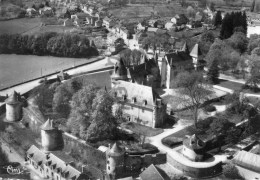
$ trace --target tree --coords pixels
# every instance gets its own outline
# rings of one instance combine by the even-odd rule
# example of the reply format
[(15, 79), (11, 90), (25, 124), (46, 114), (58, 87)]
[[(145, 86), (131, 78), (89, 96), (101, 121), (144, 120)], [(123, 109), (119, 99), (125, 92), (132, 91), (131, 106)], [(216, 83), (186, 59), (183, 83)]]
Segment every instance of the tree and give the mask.
[(102, 89), (98, 91), (96, 96), (93, 102), (92, 108), (93, 110), (91, 117), (91, 123), (87, 131), (87, 140), (91, 142), (101, 141), (102, 140), (111, 139), (115, 138), (115, 137), (117, 133), (117, 128), (118, 124), (116, 118), (113, 116), (112, 111), (112, 107), (114, 103), (114, 99), (111, 97), (109, 93)]
[(179, 73), (173, 83), (176, 88), (178, 88), (177, 90), (180, 96), (176, 99), (185, 107), (183, 108), (188, 108), (192, 110), (193, 111), (193, 115), (195, 127), (197, 127), (198, 114), (198, 110), (202, 103), (207, 100), (212, 93), (209, 87), (205, 81), (204, 80), (202, 73), (198, 72), (195, 71), (191, 72), (184, 71)]
[(200, 42), (209, 42), (214, 43), (215, 39), (215, 37), (212, 31), (205, 31), (207, 32), (203, 32), (200, 38)]
[(218, 144), (219, 150), (220, 152), (221, 148), (221, 144), (224, 143), (220, 141), (224, 139), (222, 138), (227, 136), (230, 129), (230, 128), (235, 126), (235, 124), (230, 122), (226, 119), (222, 117), (220, 117), (216, 119), (210, 124), (210, 128), (207, 130), (207, 134), (212, 137), (214, 137), (215, 142)]
[(253, 49), (251, 53), (253, 55), (260, 56), (260, 47), (257, 47)]
[(260, 70), (259, 72), (260, 66), (260, 61), (258, 60), (252, 60), (251, 65), (250, 75), (246, 82), (246, 86), (247, 85), (253, 89), (255, 91), (257, 91), (259, 89), (258, 84), (260, 84)]
[(233, 34), (228, 40), (228, 42), (231, 46), (232, 47), (237, 50), (241, 53), (243, 53), (247, 50), (248, 42), (247, 38), (245, 34), (241, 32), (237, 32)]
[(189, 16), (187, 17), (194, 18), (196, 13), (193, 7), (192, 6), (188, 6), (187, 10), (187, 14)]
[(81, 138), (85, 139), (86, 134), (86, 130), (89, 126), (91, 122), (90, 118), (92, 111), (92, 104), (95, 97), (98, 89), (96, 85), (89, 83), (91, 84), (89, 84), (78, 91), (73, 95), (70, 104), (71, 110), (67, 124), (67, 125), (72, 132), (73, 134), (77, 134), (79, 132), (81, 133), (79, 134)]
[(121, 38), (119, 38), (115, 40), (114, 44), (115, 48), (115, 52), (117, 53), (123, 50), (125, 45), (125, 43), (123, 39)]
[(71, 18), (71, 14), (69, 10), (67, 8), (65, 15), (64, 13), (64, 18), (72, 19)]
[(222, 169), (223, 169), (223, 173), (226, 178), (235, 179), (240, 179), (240, 180), (244, 179), (239, 173), (239, 172), (235, 165), (231, 163), (227, 163), (229, 164), (224, 165)]
[(219, 69), (218, 60), (216, 59), (214, 59), (212, 63), (210, 65), (208, 69), (207, 75), (207, 79), (210, 83), (217, 84), (219, 81)]
[[(8, 156), (2, 149), (1, 147), (0, 149), (0, 165), (4, 165), (9, 162), (8, 160)], [(0, 144), (1, 146), (1, 141)]]
[(214, 21), (214, 26), (218, 27), (219, 26), (222, 24), (222, 18), (221, 11), (217, 11)]

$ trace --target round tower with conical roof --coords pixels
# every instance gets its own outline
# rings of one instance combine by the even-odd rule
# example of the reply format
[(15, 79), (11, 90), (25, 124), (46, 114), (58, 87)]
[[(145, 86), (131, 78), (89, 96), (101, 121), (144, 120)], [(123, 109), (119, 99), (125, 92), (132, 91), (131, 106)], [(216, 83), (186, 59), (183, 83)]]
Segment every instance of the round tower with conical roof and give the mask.
[(125, 168), (125, 150), (119, 147), (117, 143), (116, 143), (111, 147), (113, 148), (109, 148), (106, 153), (106, 158), (107, 162), (106, 167), (106, 172), (108, 176), (112, 179), (115, 179), (119, 174), (124, 172)]
[(114, 70), (112, 75), (111, 76), (112, 87), (113, 87), (116, 81), (121, 80), (127, 81), (128, 80), (127, 71), (127, 70), (122, 60), (119, 60), (114, 66)]
[(22, 102), (20, 101), (20, 97), (19, 97), (20, 95), (15, 91), (6, 99), (5, 104), (6, 102), (6, 119), (7, 121), (14, 122), (20, 120), (22, 116)]
[(41, 127), (41, 136), (42, 146), (45, 151), (50, 151), (61, 150), (63, 147), (63, 141), (62, 132), (53, 126), (53, 121), (48, 119)]

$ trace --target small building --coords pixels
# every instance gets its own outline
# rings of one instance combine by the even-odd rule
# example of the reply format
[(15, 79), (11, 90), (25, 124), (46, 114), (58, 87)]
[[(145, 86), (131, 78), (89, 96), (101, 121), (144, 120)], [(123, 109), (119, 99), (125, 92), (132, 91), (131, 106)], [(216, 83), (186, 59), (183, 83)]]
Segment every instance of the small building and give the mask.
[(242, 150), (237, 153), (231, 161), (237, 165), (252, 171), (255, 172), (260, 173), (260, 155), (254, 154), (253, 153)]
[(35, 17), (38, 13), (34, 8), (27, 8), (26, 11), (26, 16), (31, 17)]
[(14, 122), (20, 120), (22, 117), (22, 104), (20, 94), (19, 94), (15, 91), (5, 100), (6, 106), (6, 120), (10, 122)]
[(54, 13), (51, 7), (43, 7), (45, 8), (41, 8), (39, 11), (39, 13), (41, 16), (45, 16), (50, 17), (54, 15)]
[(185, 25), (189, 22), (189, 19), (183, 14), (176, 14), (178, 15), (174, 15), (176, 16), (172, 18), (171, 21), (172, 22), (178, 26)]
[(105, 27), (109, 29), (110, 28), (111, 28), (116, 25), (116, 21), (111, 18), (110, 18), (106, 16), (103, 20), (103, 24)]
[(190, 137), (183, 140), (183, 145), (182, 154), (189, 159), (193, 161), (201, 161), (203, 159), (205, 152), (205, 146), (206, 144), (194, 134)]
[(193, 62), (195, 69), (195, 70), (199, 69), (197, 68), (200, 67), (202, 62), (202, 53), (199, 47), (198, 43), (196, 43), (190, 53), (191, 58), (192, 56)]
[(166, 180), (167, 178), (167, 180), (170, 178), (164, 177), (164, 176), (158, 169), (157, 167), (152, 164), (144, 170), (140, 175), (140, 179), (143, 180)]
[(69, 180), (67, 179), (74, 180), (85, 180), (90, 178), (85, 174), (81, 172), (74, 167), (73, 168), (72, 163), (65, 154), (62, 155), (64, 155), (63, 159), (59, 159), (61, 158), (52, 153), (45, 153), (36, 147), (36, 146), (32, 145), (28, 150), (26, 153), (26, 157), (27, 161), (34, 169), (37, 173), (39, 175), (43, 178), (59, 180)]

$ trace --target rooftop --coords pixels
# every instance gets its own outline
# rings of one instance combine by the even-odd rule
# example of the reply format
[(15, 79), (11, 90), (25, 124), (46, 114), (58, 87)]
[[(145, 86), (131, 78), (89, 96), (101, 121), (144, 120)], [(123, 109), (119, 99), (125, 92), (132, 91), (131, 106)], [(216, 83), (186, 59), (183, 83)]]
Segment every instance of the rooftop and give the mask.
[(160, 173), (156, 167), (152, 164), (150, 166), (143, 171), (140, 175), (141, 180), (165, 180), (165, 179)]

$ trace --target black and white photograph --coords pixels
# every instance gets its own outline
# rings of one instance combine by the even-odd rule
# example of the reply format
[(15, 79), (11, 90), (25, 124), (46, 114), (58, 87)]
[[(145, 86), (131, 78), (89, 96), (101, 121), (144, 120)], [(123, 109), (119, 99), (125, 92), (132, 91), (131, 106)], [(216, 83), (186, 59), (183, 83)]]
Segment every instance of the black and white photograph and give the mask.
[(0, 180), (260, 180), (260, 0), (0, 0)]

